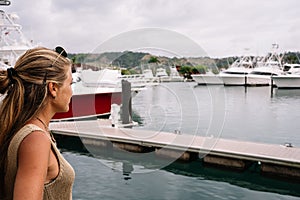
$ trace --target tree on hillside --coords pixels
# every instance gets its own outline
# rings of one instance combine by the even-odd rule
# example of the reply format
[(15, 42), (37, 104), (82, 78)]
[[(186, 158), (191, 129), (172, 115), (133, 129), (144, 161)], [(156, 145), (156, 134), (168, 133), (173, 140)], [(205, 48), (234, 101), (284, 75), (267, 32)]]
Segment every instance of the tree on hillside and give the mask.
[(287, 52), (289, 53), (285, 53), (283, 57), (283, 63), (297, 64), (300, 63), (300, 53), (298, 52)]
[(148, 63), (157, 63), (155, 64), (159, 63), (160, 63), (160, 62), (156, 56), (151, 56), (149, 60), (148, 59)]

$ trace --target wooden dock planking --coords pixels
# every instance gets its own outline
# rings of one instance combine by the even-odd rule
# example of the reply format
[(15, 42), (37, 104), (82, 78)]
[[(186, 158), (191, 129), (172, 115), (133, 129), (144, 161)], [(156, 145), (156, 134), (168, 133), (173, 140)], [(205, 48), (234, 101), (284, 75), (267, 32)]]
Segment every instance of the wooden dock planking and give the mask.
[(291, 147), (287, 147), (283, 145), (270, 144), (240, 141), (218, 138), (198, 136), (183, 134), (178, 134), (166, 132), (152, 131), (148, 131), (136, 129), (116, 128), (111, 127), (110, 120), (98, 120), (96, 121), (59, 122), (50, 123), (50, 128), (55, 134), (59, 134), (73, 136), (78, 136), (82, 138), (88, 138), (98, 140), (104, 140), (112, 142), (118, 142), (148, 147), (161, 148), (185, 152), (191, 152), (210, 155), (243, 160), (259, 162), (291, 167), (300, 168), (300, 148)]

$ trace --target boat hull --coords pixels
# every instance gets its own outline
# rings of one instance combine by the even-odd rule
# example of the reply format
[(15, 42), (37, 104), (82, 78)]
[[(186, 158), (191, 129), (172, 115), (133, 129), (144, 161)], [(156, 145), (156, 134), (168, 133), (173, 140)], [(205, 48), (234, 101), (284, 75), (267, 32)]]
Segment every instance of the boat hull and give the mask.
[(300, 89), (300, 75), (282, 75), (280, 76), (272, 77), (272, 78), (276, 85), (278, 89)]
[(121, 92), (115, 92), (113, 93), (103, 93), (87, 94), (73, 95), (71, 101), (69, 105), (69, 110), (68, 112), (60, 113), (56, 113), (53, 118), (52, 121), (80, 119), (105, 115), (109, 115), (110, 113), (112, 103), (113, 104), (121, 104)]
[(202, 75), (194, 74), (196, 75), (192, 75), (192, 78), (196, 81), (198, 85), (223, 85), (223, 82), (221, 78), (217, 75)]
[(225, 86), (243, 86), (247, 84), (246, 76), (244, 75), (220, 75), (221, 78)]
[(267, 86), (271, 85), (271, 78), (270, 76), (262, 75), (257, 75), (249, 74), (251, 75), (247, 75), (247, 86)]

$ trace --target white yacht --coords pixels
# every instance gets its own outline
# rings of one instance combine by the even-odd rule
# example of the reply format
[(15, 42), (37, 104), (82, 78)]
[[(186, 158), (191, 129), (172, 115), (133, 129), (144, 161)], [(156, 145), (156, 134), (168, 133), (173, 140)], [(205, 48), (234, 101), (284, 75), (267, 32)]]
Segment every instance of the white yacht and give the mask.
[(142, 76), (143, 76), (147, 86), (154, 86), (159, 84), (159, 80), (158, 77), (153, 76), (153, 73), (151, 69), (144, 69), (142, 72)]
[(253, 69), (254, 68), (252, 60), (250, 56), (243, 56), (235, 61), (229, 68), (221, 72), (220, 75), (219, 75), (223, 82), (225, 86), (242, 86), (246, 84), (246, 75), (250, 73)]
[(19, 18), (17, 14), (11, 13), (9, 13), (9, 14), (2, 10), (0, 10), (0, 67), (3, 68), (7, 68), (13, 66), (18, 58), (27, 50), (33, 47), (33, 46), (32, 42), (26, 39), (21, 30), (22, 29), (21, 25), (17, 24), (16, 22)]
[(151, 84), (147, 82), (144, 75), (142, 74), (133, 74), (131, 75), (123, 75), (119, 76), (119, 79), (122, 80), (126, 80), (130, 82), (131, 83), (131, 87), (136, 88), (143, 88)]
[(184, 80), (185, 79), (181, 76), (179, 74), (175, 66), (171, 66), (170, 69), (170, 81), (173, 82), (183, 82)]
[(89, 87), (102, 87), (115, 88), (120, 87), (121, 83), (119, 77), (121, 77), (121, 72), (120, 70), (116, 70), (108, 69), (105, 68), (105, 69), (94, 71), (90, 69), (81, 71), (81, 79), (84, 86)]
[(146, 87), (147, 83), (144, 75), (142, 74), (125, 75), (121, 75), (121, 71), (119, 70), (105, 68), (97, 71), (94, 71), (90, 69), (81, 71), (80, 78), (82, 80), (82, 84), (86, 87), (98, 87), (117, 88), (121, 88), (122, 82), (121, 84), (122, 80), (130, 81), (131, 85), (132, 90), (133, 89)]
[(159, 80), (159, 82), (170, 82), (170, 78), (166, 72), (166, 70), (167, 69), (163, 68), (159, 67), (161, 68), (157, 68), (156, 72), (156, 76)]
[(300, 89), (300, 64), (285, 64), (283, 67), (283, 71), (285, 71), (285, 73), (281, 75), (275, 76), (272, 77), (272, 78), (276, 85), (278, 89)]
[(273, 76), (277, 76), (283, 73), (281, 61), (283, 59), (277, 54), (276, 50), (278, 49), (278, 45), (277, 44), (273, 44), (273, 50), (271, 54), (266, 56), (262, 62), (257, 62), (257, 64), (255, 68), (247, 75), (246, 84), (249, 86), (267, 86), (271, 84), (271, 77)]
[(193, 74), (191, 75), (194, 81), (197, 82), (198, 85), (223, 85), (223, 81), (219, 75), (220, 74), (215, 74), (211, 71), (209, 71), (204, 74)]

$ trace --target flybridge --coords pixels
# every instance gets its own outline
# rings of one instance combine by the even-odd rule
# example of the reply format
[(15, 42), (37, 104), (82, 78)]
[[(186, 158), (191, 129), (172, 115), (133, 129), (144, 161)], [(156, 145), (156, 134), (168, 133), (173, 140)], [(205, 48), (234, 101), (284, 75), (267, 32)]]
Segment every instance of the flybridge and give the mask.
[[(21, 55), (27, 50), (33, 47), (33, 42), (27, 39), (23, 34), (21, 30), (22, 29), (21, 25), (17, 24), (16, 22), (19, 18), (16, 14), (12, 13), (7, 13), (4, 11), (0, 9), (0, 67), (3, 68), (7, 68), (13, 66), (16, 61), (20, 55)], [(5, 1), (1, 0), (0, 1), (0, 5), (3, 5)]]

